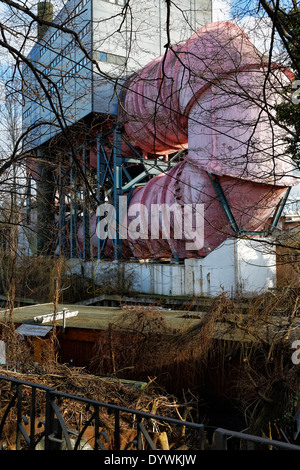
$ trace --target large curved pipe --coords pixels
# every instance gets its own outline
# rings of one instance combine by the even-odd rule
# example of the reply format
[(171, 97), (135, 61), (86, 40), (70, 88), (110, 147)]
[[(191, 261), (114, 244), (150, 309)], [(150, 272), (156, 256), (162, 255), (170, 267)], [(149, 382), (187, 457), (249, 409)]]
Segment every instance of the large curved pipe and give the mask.
[[(275, 125), (273, 118), (278, 86), (290, 79), (289, 71), (269, 63), (258, 51), (239, 27), (227, 22), (218, 22), (203, 27), (188, 40), (168, 50), (165, 55), (151, 62), (128, 81), (123, 91), (124, 96), (120, 120), (123, 124), (127, 138), (149, 158), (170, 154), (182, 149), (188, 149), (185, 159), (169, 171), (154, 178), (142, 188), (135, 191), (131, 199), (127, 216), (123, 223), (130, 226), (139, 208), (146, 208), (144, 223), (140, 231), (146, 235), (138, 240), (129, 233), (125, 244), (133, 257), (163, 257), (175, 252), (182, 258), (205, 256), (234, 233), (218, 199), (210, 177), (216, 178), (229, 205), (238, 227), (248, 231), (261, 230), (288, 188), (294, 184), (292, 160), (285, 155), (281, 129)], [(191, 204), (197, 204), (203, 218), (204, 237), (201, 244), (188, 245), (193, 225), (188, 236), (184, 230), (181, 237), (174, 236), (184, 208)], [(170, 227), (171, 234), (169, 238), (151, 238), (151, 233), (161, 233), (161, 217), (150, 218), (151, 208), (154, 204), (177, 209), (174, 219), (167, 214), (164, 223)]]

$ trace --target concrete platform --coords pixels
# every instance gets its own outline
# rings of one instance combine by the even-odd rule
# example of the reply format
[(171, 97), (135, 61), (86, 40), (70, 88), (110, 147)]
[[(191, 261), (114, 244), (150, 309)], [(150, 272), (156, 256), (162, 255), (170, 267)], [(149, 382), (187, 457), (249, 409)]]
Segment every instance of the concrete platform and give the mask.
[(100, 286), (102, 281), (118, 273), (123, 275), (125, 279), (132, 279), (132, 290), (137, 293), (171, 296), (205, 296), (214, 297), (224, 292), (231, 295), (255, 295), (276, 287), (276, 258), (275, 249), (270, 241), (266, 239), (232, 239), (225, 242), (218, 248), (204, 258), (186, 259), (181, 263), (174, 263), (168, 262), (164, 263), (153, 260), (134, 260), (114, 262), (98, 260), (87, 262), (72, 258), (68, 263), (73, 273), (82, 274), (92, 279)]

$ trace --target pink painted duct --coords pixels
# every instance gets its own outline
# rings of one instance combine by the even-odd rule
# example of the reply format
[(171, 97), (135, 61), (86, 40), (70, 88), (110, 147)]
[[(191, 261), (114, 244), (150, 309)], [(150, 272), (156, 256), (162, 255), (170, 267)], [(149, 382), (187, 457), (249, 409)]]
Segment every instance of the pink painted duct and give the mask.
[[(147, 209), (139, 240), (132, 236), (122, 242), (130, 255), (139, 258), (166, 257), (175, 252), (180, 258), (204, 257), (234, 233), (228, 222), (208, 174), (218, 179), (238, 226), (248, 231), (257, 231), (262, 229), (289, 187), (295, 184), (292, 161), (284, 154), (281, 130), (273, 124), (274, 106), (283, 82), (291, 79), (289, 71), (273, 64), (269, 67), (268, 61), (253, 45), (246, 34), (239, 27), (227, 22), (218, 22), (203, 27), (189, 39), (168, 50), (164, 56), (152, 61), (126, 83), (120, 120), (124, 125), (126, 138), (149, 159), (172, 154), (182, 149), (188, 149), (184, 159), (169, 171), (154, 178), (143, 187), (135, 190), (130, 201), (127, 220), (122, 221), (128, 225), (135, 219), (139, 206)], [(187, 204), (198, 204), (204, 219), (204, 234), (203, 243), (197, 244), (197, 250), (186, 243), (192, 239), (188, 236), (174, 236), (178, 226), (176, 219)], [(152, 204), (172, 206), (177, 205), (178, 210), (175, 220), (166, 218), (163, 222), (171, 227), (171, 236), (167, 239), (150, 237), (161, 228), (161, 218), (150, 218)], [(97, 246), (95, 234), (93, 246)]]

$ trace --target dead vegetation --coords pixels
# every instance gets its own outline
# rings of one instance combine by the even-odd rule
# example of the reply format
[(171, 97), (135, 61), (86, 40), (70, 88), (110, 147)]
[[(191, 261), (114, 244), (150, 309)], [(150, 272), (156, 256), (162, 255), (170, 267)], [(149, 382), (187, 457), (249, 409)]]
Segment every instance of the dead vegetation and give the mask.
[[(292, 364), (292, 339), (299, 339), (299, 320), (300, 292), (298, 288), (287, 287), (249, 299), (232, 299), (224, 293), (213, 300), (205, 313), (190, 312), (188, 306), (175, 324), (170, 324), (162, 310), (153, 308), (128, 308), (124, 306), (122, 320), (111, 324), (107, 332), (107, 340), (95, 345), (94, 357), (91, 362), (91, 373), (84, 369), (71, 368), (59, 363), (59, 346), (54, 328), (44, 364), (36, 364), (33, 355), (33, 343), (29, 340), (25, 342), (16, 334), (13, 319), (13, 299), (18, 291), (18, 283), (10, 283), (10, 293), (6, 316), (1, 326), (1, 338), (7, 345), (7, 368), (2, 370), (3, 373), (23, 380), (46, 384), (60, 391), (151, 413), (203, 423), (207, 418), (201, 407), (204, 392), (223, 396), (233, 400), (245, 419), (249, 432), (277, 439), (277, 430), (282, 429), (291, 437), (292, 419), (298, 407), (299, 385), (299, 365)], [(40, 279), (33, 281), (25, 263), (22, 268), (24, 284), (28, 283), (31, 292), (48, 285), (48, 298), (56, 308), (69, 281), (63, 264), (49, 262), (49, 270)], [(175, 439), (170, 428), (152, 431), (154, 439), (161, 440), (160, 446), (187, 445), (191, 447), (193, 443)], [(87, 415), (80, 409), (65, 402), (63, 412), (70, 427), (77, 428), (79, 423), (87, 419)], [(10, 395), (9, 386), (1, 382), (0, 397), (2, 415)], [(147, 385), (143, 390), (126, 385), (122, 380), (144, 381)], [(12, 441), (8, 431), (15, 423), (15, 412), (12, 409), (5, 436), (8, 442)], [(134, 423), (125, 421), (124, 426), (128, 439), (134, 430)], [(110, 417), (103, 415), (103, 425), (111, 430)], [(43, 397), (41, 396), (39, 419), (43, 419)], [(163, 435), (169, 442), (163, 444)], [(38, 269), (38, 260), (34, 272)]]
[[(96, 264), (98, 271), (97, 283), (94, 278), (88, 278), (81, 274), (74, 274), (70, 268), (66, 259), (59, 257), (50, 258), (41, 255), (36, 257), (28, 256), (13, 256), (5, 249), (0, 246), (0, 294), (4, 295), (9, 299), (10, 297), (15, 304), (24, 299), (30, 299), (37, 303), (45, 303), (52, 302), (56, 289), (56, 284), (58, 280), (58, 266), (60, 267), (59, 290), (59, 298), (61, 303), (74, 303), (104, 294), (115, 295), (129, 295), (132, 291), (132, 286), (134, 282), (134, 278), (133, 274), (125, 274), (124, 270), (115, 268), (110, 270), (100, 267)], [(0, 243), (1, 241), (1, 226), (0, 228)], [(12, 293), (12, 287), (15, 289)]]
[(98, 366), (98, 373), (107, 372), (115, 376), (142, 379), (148, 375), (158, 377), (160, 382), (165, 386), (178, 392), (187, 387), (200, 390), (212, 380), (219, 384), (218, 393), (234, 399), (245, 418), (248, 428), (255, 435), (269, 435), (269, 427), (292, 427), (292, 419), (298, 407), (299, 385), (299, 366), (292, 362), (292, 341), (299, 339), (299, 307), (300, 291), (288, 288), (277, 292), (271, 292), (249, 300), (234, 300), (224, 294), (215, 299), (209, 311), (190, 328), (171, 328), (167, 323), (162, 312), (142, 309), (128, 310), (122, 321), (110, 326), (108, 343), (99, 344), (93, 360)]
[[(1, 375), (52, 387), (57, 391), (115, 405), (158, 415), (184, 420), (191, 419), (190, 412), (195, 405), (195, 397), (189, 391), (186, 395), (186, 401), (182, 403), (178, 402), (176, 398), (158, 387), (153, 379), (148, 381), (143, 388), (136, 388), (120, 381), (112, 381), (108, 378), (104, 378), (86, 373), (83, 369), (70, 368), (58, 364), (55, 370), (49, 372), (48, 367), (40, 367), (30, 373), (24, 374), (6, 370)], [(147, 425), (152, 438), (157, 442), (158, 448), (171, 449), (180, 446), (188, 446), (186, 448), (193, 448), (193, 435), (186, 433), (184, 427), (173, 427), (152, 420), (151, 426)], [(84, 424), (90, 419), (91, 414), (89, 409), (83, 404), (74, 400), (64, 399), (59, 405), (61, 413), (68, 429), (79, 432)], [(129, 446), (130, 442), (136, 438), (136, 418), (128, 413), (121, 413), (121, 450)], [(107, 450), (113, 449), (114, 441), (114, 415), (103, 408), (100, 414), (100, 430), (104, 431), (109, 437), (105, 445)], [(5, 440), (9, 448), (13, 448), (15, 440), (15, 425), (17, 417), (16, 411), (13, 407), (6, 422), (4, 433), (1, 440)], [(0, 381), (1, 410), (0, 415), (0, 422), (7, 405), (12, 398), (13, 390), (9, 382)], [(40, 433), (38, 423), (43, 421), (45, 414), (45, 394), (38, 391), (36, 408), (37, 416), (36, 431)], [(23, 395), (23, 414), (29, 417), (29, 413), (31, 401), (31, 394), (26, 391), (26, 386)], [(83, 436), (93, 445), (94, 430), (91, 422)]]

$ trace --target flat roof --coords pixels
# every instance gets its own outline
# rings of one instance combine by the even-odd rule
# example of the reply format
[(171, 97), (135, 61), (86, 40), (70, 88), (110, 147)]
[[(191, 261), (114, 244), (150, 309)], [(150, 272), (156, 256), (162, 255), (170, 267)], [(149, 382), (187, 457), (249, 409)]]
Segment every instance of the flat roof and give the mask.
[[(127, 319), (131, 312), (143, 310), (159, 312), (167, 325), (165, 326), (176, 328), (185, 329), (199, 322), (205, 313), (192, 312), (191, 318), (186, 318), (186, 312), (181, 310), (158, 309), (155, 307), (123, 307), (91, 306), (71, 304), (58, 304), (58, 312), (65, 308), (70, 312), (78, 310), (78, 315), (66, 319), (66, 327), (86, 329), (106, 330), (110, 325), (122, 322), (122, 317)], [(37, 316), (53, 314), (54, 310), (53, 303), (47, 303), (14, 308), (13, 321), (18, 324), (37, 324), (33, 318)], [(7, 310), (0, 310), (0, 321), (4, 320)], [(62, 320), (57, 320), (56, 325), (62, 325)], [(52, 321), (42, 324), (51, 325)]]
[[(200, 332), (201, 324), (207, 314), (206, 312), (191, 312), (151, 307), (121, 307), (91, 306), (71, 304), (59, 304), (58, 312), (65, 308), (71, 312), (78, 311), (77, 315), (66, 319), (66, 328), (73, 328), (95, 330), (107, 330), (110, 325), (116, 330), (129, 326), (132, 332), (132, 322), (135, 318), (134, 313), (142, 310), (157, 313), (153, 320), (161, 318), (166, 329), (155, 329), (155, 322), (153, 331), (158, 331), (162, 334), (183, 334), (188, 331), (197, 336)], [(249, 316), (249, 324), (247, 320), (248, 314), (242, 313), (233, 315), (227, 314), (215, 319), (213, 327), (209, 329), (214, 339), (237, 342), (255, 342), (262, 339), (271, 342), (275, 339), (281, 340), (289, 331), (289, 339), (291, 344), (300, 337), (300, 318), (295, 318), (291, 326), (289, 316), (269, 316), (263, 315)], [(34, 321), (34, 317), (53, 313), (53, 303), (48, 303), (15, 308), (13, 319), (16, 324), (31, 325), (40, 325)], [(0, 310), (0, 322), (4, 320), (7, 310)], [(57, 320), (56, 325), (62, 326), (62, 320)], [(50, 326), (54, 323), (50, 321), (42, 324)]]

